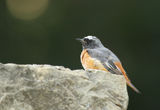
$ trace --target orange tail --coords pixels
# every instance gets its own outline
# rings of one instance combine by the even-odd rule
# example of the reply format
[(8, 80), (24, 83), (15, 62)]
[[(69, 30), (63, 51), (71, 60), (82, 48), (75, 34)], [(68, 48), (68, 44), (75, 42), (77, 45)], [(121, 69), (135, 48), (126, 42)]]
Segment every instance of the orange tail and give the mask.
[(140, 93), (141, 93), (131, 82), (127, 75), (125, 75), (127, 74), (122, 72), (126, 80), (128, 86), (132, 88), (135, 92)]
[(127, 75), (120, 62), (115, 62), (115, 65), (118, 66), (118, 67), (121, 71), (125, 78), (128, 86), (132, 88), (135, 92), (140, 93), (141, 93), (131, 82)]

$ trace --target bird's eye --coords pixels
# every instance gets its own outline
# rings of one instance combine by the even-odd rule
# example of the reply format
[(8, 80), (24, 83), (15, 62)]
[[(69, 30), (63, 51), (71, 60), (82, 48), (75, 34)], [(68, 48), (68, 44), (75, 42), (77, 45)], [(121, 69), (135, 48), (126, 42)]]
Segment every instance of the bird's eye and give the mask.
[(85, 38), (84, 40), (88, 45), (91, 41), (92, 43), (92, 40)]

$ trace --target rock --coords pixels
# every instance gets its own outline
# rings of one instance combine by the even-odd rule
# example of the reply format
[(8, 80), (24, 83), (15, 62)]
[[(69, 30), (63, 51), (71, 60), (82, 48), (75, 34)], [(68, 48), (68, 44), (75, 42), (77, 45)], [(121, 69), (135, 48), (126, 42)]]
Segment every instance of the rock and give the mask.
[(109, 73), (101, 71), (93, 70), (86, 71), (82, 70), (71, 70), (60, 66), (42, 65), (27, 65), (5, 64), (0, 64), (0, 110), (126, 110), (128, 103), (128, 96), (127, 92), (125, 79), (120, 75), (116, 75)]

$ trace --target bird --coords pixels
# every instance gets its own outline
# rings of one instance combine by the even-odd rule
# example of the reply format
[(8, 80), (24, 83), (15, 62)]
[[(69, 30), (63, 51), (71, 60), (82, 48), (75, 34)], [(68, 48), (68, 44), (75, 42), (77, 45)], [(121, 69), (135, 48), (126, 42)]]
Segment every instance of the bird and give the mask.
[(131, 81), (127, 75), (125, 70), (122, 65), (121, 61), (119, 59), (110, 49), (106, 48), (96, 36), (87, 36), (83, 38), (77, 38), (76, 40), (80, 41), (82, 45), (82, 49), (83, 47), (80, 57), (81, 63), (83, 67), (85, 70), (92, 69), (100, 70), (112, 73), (112, 74), (123, 75), (125, 79), (128, 86), (132, 88), (135, 92), (140, 93), (140, 92), (131, 82)]

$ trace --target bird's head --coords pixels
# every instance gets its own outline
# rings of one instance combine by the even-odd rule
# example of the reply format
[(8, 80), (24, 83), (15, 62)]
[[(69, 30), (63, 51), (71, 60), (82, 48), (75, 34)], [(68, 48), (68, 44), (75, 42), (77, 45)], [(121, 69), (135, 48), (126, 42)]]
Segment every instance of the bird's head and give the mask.
[(88, 37), (81, 38), (77, 38), (77, 41), (78, 39), (81, 43), (83, 48), (86, 49), (91, 49), (103, 47), (103, 45), (99, 39), (97, 37), (93, 36), (86, 36)]

